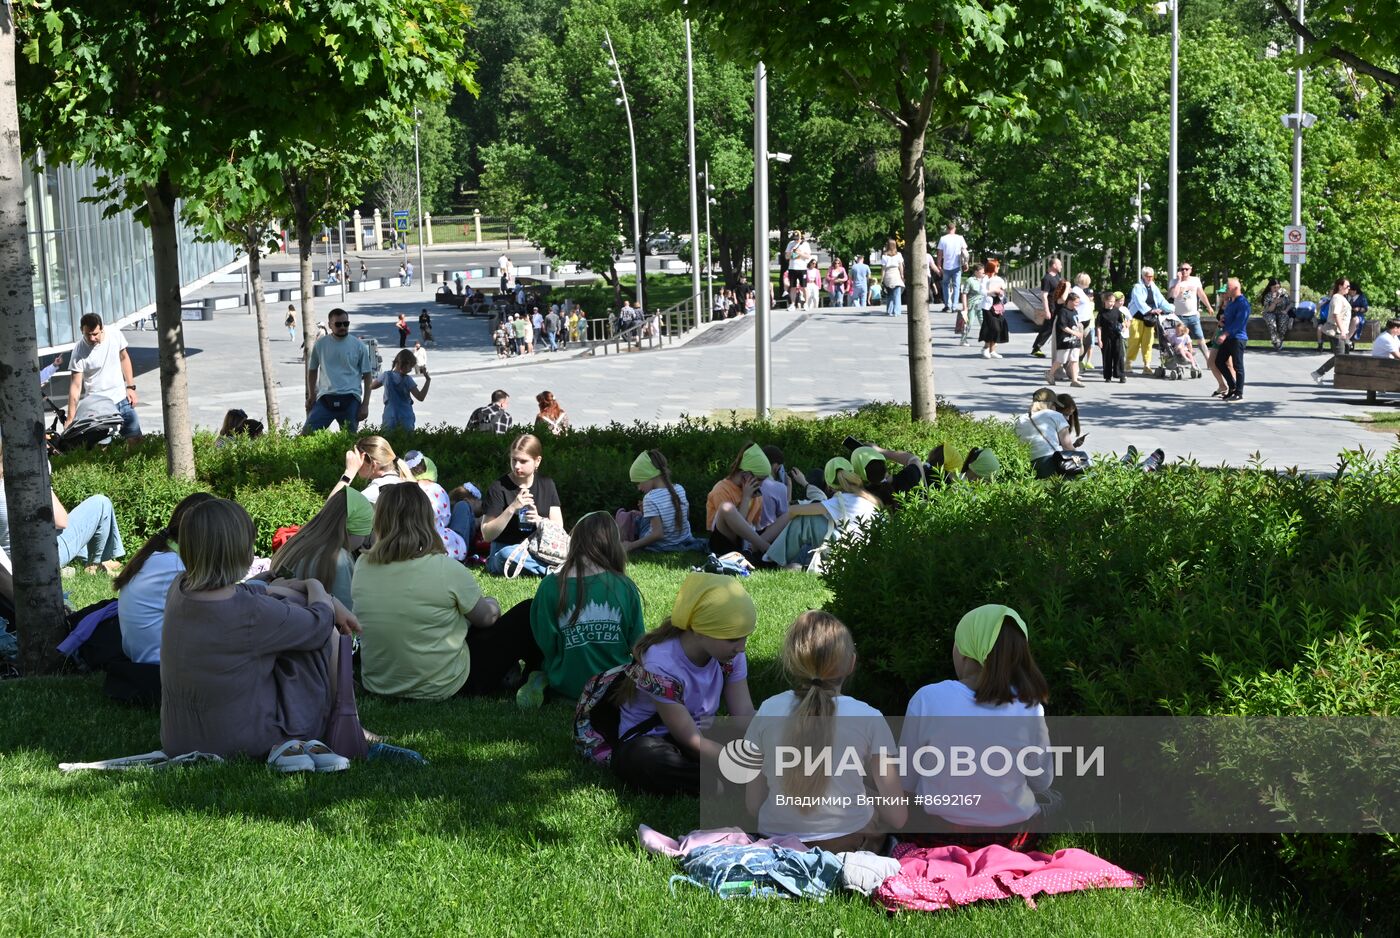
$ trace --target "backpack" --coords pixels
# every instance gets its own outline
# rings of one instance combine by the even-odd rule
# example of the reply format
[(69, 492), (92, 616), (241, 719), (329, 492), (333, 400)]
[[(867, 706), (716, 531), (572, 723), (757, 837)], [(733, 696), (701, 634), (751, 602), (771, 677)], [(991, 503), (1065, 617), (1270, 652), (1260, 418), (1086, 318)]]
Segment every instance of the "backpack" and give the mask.
[(485, 405), (474, 410), (469, 418), (466, 429), (470, 431), (477, 431), (490, 429), (489, 424), (490, 416), (490, 405)]
[[(613, 692), (622, 676), (631, 677), (638, 691), (676, 703), (683, 703), (684, 686), (674, 679), (646, 671), (638, 662), (630, 661), (593, 676), (585, 683), (575, 710), (573, 726), (574, 746), (579, 755), (602, 766), (609, 766), (614, 749), (622, 743), (645, 734), (662, 725), (661, 715), (657, 713), (633, 727), (624, 735), (619, 736), (620, 708), (613, 699)], [(721, 669), (726, 678), (733, 672), (733, 663), (721, 662)]]

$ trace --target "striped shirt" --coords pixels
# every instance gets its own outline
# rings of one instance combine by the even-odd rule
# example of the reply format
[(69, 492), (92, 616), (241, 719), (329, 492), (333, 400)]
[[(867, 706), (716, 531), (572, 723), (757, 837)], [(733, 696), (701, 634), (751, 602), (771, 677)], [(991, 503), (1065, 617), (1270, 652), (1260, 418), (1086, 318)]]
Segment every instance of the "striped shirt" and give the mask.
[(647, 492), (643, 500), (643, 522), (639, 533), (644, 535), (650, 531), (650, 519), (656, 517), (661, 519), (664, 537), (648, 546), (658, 550), (678, 550), (692, 535), (688, 514), (689, 510), (688, 500), (683, 486), (675, 483), (674, 487), (681, 504), (681, 513), (678, 520), (670, 493), (664, 486)]

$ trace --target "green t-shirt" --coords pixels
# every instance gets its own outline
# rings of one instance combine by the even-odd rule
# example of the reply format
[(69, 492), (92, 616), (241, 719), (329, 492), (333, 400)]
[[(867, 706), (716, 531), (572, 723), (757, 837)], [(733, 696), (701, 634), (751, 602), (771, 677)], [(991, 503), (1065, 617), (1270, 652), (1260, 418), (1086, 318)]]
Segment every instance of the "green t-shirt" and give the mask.
[(466, 615), (482, 597), (482, 591), (470, 571), (445, 554), (433, 554), (393, 564), (373, 564), (363, 555), (356, 563), (352, 586), (356, 615), (363, 629), (361, 640), (362, 680), (365, 688), (375, 694), (430, 700), (451, 698), (465, 683), (470, 673), (470, 657), (466, 642), (468, 627)]
[(632, 647), (645, 632), (639, 591), (629, 578), (608, 571), (583, 577), (584, 590), (583, 605), (576, 622), (569, 624), (573, 616), (573, 598), (579, 584), (573, 579), (566, 581), (566, 595), (569, 599), (563, 615), (555, 619), (561, 581), (551, 573), (541, 582), (531, 607), (531, 629), (544, 657), (544, 668), (551, 688), (568, 697), (577, 698), (590, 677), (630, 660)]

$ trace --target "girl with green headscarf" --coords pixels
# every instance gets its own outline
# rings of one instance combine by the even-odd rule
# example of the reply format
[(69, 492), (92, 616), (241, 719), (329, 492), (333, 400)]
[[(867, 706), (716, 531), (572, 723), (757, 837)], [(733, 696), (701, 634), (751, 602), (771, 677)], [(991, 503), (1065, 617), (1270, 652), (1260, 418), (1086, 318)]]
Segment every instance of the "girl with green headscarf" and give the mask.
[(762, 513), (761, 482), (771, 474), (771, 463), (758, 443), (745, 443), (733, 460), (726, 476), (714, 485), (706, 500), (706, 523), (710, 536), (710, 551), (718, 556), (735, 551), (752, 551), (757, 555), (767, 551), (771, 542), (757, 528)]
[(864, 527), (881, 507), (881, 502), (865, 488), (852, 462), (844, 457), (835, 457), (828, 461), (824, 469), (826, 483), (833, 493), (829, 498), (792, 506), (765, 533), (773, 544), (765, 556), (767, 561), (801, 570), (808, 565), (815, 550), (828, 540), (832, 540)]
[[(952, 652), (955, 680), (946, 680), (921, 687), (909, 704), (899, 743), (907, 753), (926, 747), (948, 755), (957, 747), (970, 747), (975, 755), (973, 772), (956, 777), (948, 773), (910, 771), (904, 787), (924, 798), (927, 812), (957, 829), (1010, 831), (1009, 841), (1059, 799), (1050, 789), (1055, 761), (1048, 753), (1049, 737), (1044, 718), (1044, 704), (1048, 699), (1048, 686), (1029, 649), (1027, 623), (1014, 609), (1000, 604), (986, 604), (963, 615), (955, 630)], [(985, 764), (1000, 770), (1002, 762), (997, 746), (1011, 754), (1009, 769), (997, 775), (987, 771)]]
[(717, 759), (722, 746), (705, 735), (723, 704), (731, 717), (747, 719), (755, 712), (747, 681), (746, 640), (756, 627), (756, 607), (739, 578), (695, 572), (688, 574), (679, 591), (671, 614), (658, 628), (644, 635), (632, 651), (636, 669), (623, 681), (617, 743), (610, 764), (624, 782), (642, 790), (662, 794), (699, 794), (701, 759)]
[(631, 530), (623, 526), (624, 517), (619, 515), (619, 527), (623, 532), (623, 548), (628, 553), (638, 550), (660, 552), (706, 550), (706, 544), (692, 535), (689, 517), (689, 501), (684, 487), (671, 480), (668, 461), (660, 451), (653, 449), (640, 453), (629, 468), (629, 478), (643, 494), (641, 510), (625, 512), (625, 520), (630, 522)]

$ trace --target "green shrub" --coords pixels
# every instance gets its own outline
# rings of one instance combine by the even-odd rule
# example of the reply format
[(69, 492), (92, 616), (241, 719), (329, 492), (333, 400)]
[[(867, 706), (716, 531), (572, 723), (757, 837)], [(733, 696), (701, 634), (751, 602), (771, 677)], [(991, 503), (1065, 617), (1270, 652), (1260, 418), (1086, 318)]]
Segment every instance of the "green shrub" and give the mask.
[[(774, 422), (689, 420), (670, 426), (636, 424), (578, 429), (558, 438), (545, 437), (541, 472), (556, 481), (569, 523), (587, 511), (636, 505), (641, 498), (626, 472), (639, 450), (659, 447), (671, 464), (673, 478), (687, 488), (693, 529), (703, 531), (705, 497), (743, 443), (750, 440), (779, 445), (792, 465), (810, 469), (845, 451), (841, 443), (847, 435), (922, 454), (943, 441), (965, 450), (971, 446), (991, 446), (1000, 455), (1007, 478), (1028, 476), (1030, 469), (1023, 447), (1003, 422), (971, 419), (950, 408), (940, 409), (940, 421), (933, 426), (912, 424), (906, 407), (877, 403), (855, 413), (814, 420), (788, 419)], [(167, 522), (170, 508), (196, 487), (244, 502), (259, 524), (259, 552), (267, 553), (275, 526), (304, 522), (320, 501), (344, 471), (344, 455), (356, 438), (347, 434), (324, 432), (305, 436), (270, 435), (218, 448), (208, 433), (195, 436), (198, 483), (173, 483), (165, 477), (165, 458), (159, 440), (148, 440), (134, 452), (85, 452), (55, 458), (55, 485), (66, 504), (99, 491), (114, 498), (123, 533), (138, 543)], [(399, 456), (418, 448), (434, 459), (446, 488), (470, 480), (484, 489), (505, 471), (508, 440), (530, 429), (527, 424), (507, 438), (438, 426), (410, 434), (394, 430), (385, 435)]]
[(1008, 481), (1002, 484), (955, 487), (913, 502), (833, 557), (827, 575), (837, 613), (854, 629), (862, 654), (860, 691), (887, 708), (901, 708), (918, 685), (951, 674), (951, 633), (962, 613), (986, 601), (1007, 602), (1028, 618), (1035, 655), (1051, 683), (1054, 710), (1062, 714), (1202, 713), (1230, 682), (1293, 666), (1311, 645), (1332, 636), (1345, 621), (1370, 628), (1376, 648), (1393, 648), (1397, 634), (1392, 575), (1400, 548), (1400, 458), (1392, 456), (1383, 464), (1359, 463), (1333, 481), (1257, 470), (1217, 471), (1186, 464), (1151, 475), (1108, 464), (1073, 482)]

